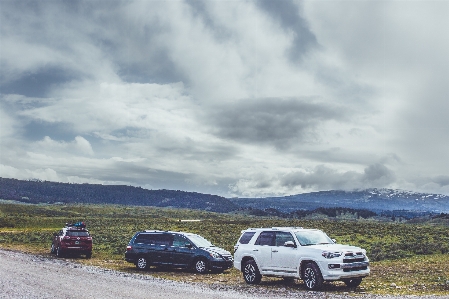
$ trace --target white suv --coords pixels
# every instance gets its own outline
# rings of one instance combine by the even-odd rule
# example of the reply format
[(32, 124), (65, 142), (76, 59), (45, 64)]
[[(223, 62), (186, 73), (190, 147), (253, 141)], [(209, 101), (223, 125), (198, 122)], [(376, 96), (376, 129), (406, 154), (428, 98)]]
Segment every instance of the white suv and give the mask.
[(337, 244), (319, 229), (304, 229), (300, 227), (274, 227), (272, 228), (252, 228), (242, 231), (242, 235), (234, 248), (234, 267), (241, 271), (245, 280), (249, 284), (257, 284), (261, 281), (262, 275), (269, 276), (283, 277), (288, 280), (298, 278), (303, 280), (307, 289), (314, 290), (319, 289), (324, 281), (334, 281), (341, 280), (349, 287), (355, 287), (359, 285), (364, 277), (368, 276), (370, 272), (369, 265), (369, 260), (364, 249), (353, 246)]

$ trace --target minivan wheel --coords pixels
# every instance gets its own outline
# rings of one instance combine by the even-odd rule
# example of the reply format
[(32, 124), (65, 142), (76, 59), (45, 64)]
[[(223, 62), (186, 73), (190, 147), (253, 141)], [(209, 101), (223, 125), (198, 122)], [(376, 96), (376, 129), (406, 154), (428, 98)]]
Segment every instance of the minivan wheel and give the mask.
[(143, 270), (147, 269), (148, 265), (147, 260), (145, 257), (139, 257), (136, 263), (136, 265), (137, 269), (142, 270)]
[(261, 280), (262, 276), (259, 271), (257, 265), (254, 260), (249, 260), (244, 264), (243, 271), (243, 276), (246, 283), (251, 284), (259, 284)]
[(319, 289), (322, 285), (323, 283), (323, 279), (320, 271), (318, 267), (315, 263), (309, 263), (307, 264), (306, 264), (304, 269), (303, 272), (303, 280), (307, 289), (311, 290), (315, 290)]
[(362, 278), (352, 278), (350, 279), (344, 279), (343, 281), (346, 285), (348, 287), (355, 287), (359, 286), (362, 281)]
[(207, 262), (203, 259), (197, 259), (194, 266), (196, 272), (200, 274), (203, 274), (207, 272), (208, 271)]

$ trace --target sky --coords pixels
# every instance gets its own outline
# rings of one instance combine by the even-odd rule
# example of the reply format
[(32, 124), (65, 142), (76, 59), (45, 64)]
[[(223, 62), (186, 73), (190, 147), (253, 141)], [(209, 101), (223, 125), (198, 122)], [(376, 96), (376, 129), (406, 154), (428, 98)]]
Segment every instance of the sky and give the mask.
[(162, 1), (158, 0), (118, 1), (44, 1), (0, 0), (0, 177), (61, 182), (128, 185), (151, 189), (183, 190), (232, 197), (258, 197), (281, 196), (327, 190), (349, 190), (369, 188), (388, 188), (449, 195), (449, 1), (374, 1), (212, 0)]

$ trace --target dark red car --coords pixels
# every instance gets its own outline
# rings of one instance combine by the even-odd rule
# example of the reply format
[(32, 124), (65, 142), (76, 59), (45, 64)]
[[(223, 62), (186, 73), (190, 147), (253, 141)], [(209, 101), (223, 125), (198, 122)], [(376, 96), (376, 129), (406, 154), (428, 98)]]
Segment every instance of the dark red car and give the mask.
[(90, 258), (92, 254), (92, 238), (89, 233), (85, 226), (84, 222), (80, 222), (73, 224), (68, 224), (57, 233), (55, 233), (51, 247), (51, 253), (56, 254), (59, 258), (67, 254), (85, 255), (87, 259)]

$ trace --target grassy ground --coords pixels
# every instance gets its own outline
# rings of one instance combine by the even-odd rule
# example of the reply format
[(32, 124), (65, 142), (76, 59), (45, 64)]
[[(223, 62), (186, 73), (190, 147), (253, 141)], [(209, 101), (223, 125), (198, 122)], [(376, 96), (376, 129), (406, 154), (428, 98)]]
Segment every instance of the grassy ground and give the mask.
[[(147, 229), (155, 229), (185, 231), (201, 234), (215, 244), (232, 252), (241, 230), (251, 227), (298, 226), (322, 229), (339, 242), (363, 247), (368, 250), (368, 255), (371, 259), (371, 276), (365, 279), (357, 289), (348, 289), (341, 283), (326, 284), (324, 291), (339, 293), (348, 292), (378, 294), (449, 295), (449, 256), (447, 248), (449, 241), (449, 228), (445, 226), (435, 226), (381, 223), (372, 221), (287, 220), (283, 219), (264, 219), (239, 215), (230, 215), (175, 209), (160, 209), (144, 207), (85, 205), (21, 205), (0, 203), (0, 247), (49, 256), (52, 234), (57, 231), (67, 222), (85, 221), (94, 238), (94, 251), (92, 259), (72, 258), (80, 263), (128, 272), (138, 272), (133, 265), (123, 261), (124, 252), (128, 241), (136, 231)], [(227, 270), (222, 274), (212, 274), (200, 275), (184, 270), (170, 270), (153, 268), (142, 273), (168, 279), (189, 282), (197, 282), (238, 286), (243, 288), (247, 287), (240, 273), (234, 269)], [(301, 280), (291, 285), (278, 278), (264, 278), (259, 287), (273, 289), (304, 289)], [(187, 222), (179, 221), (187, 219), (202, 220), (198, 222)]]

